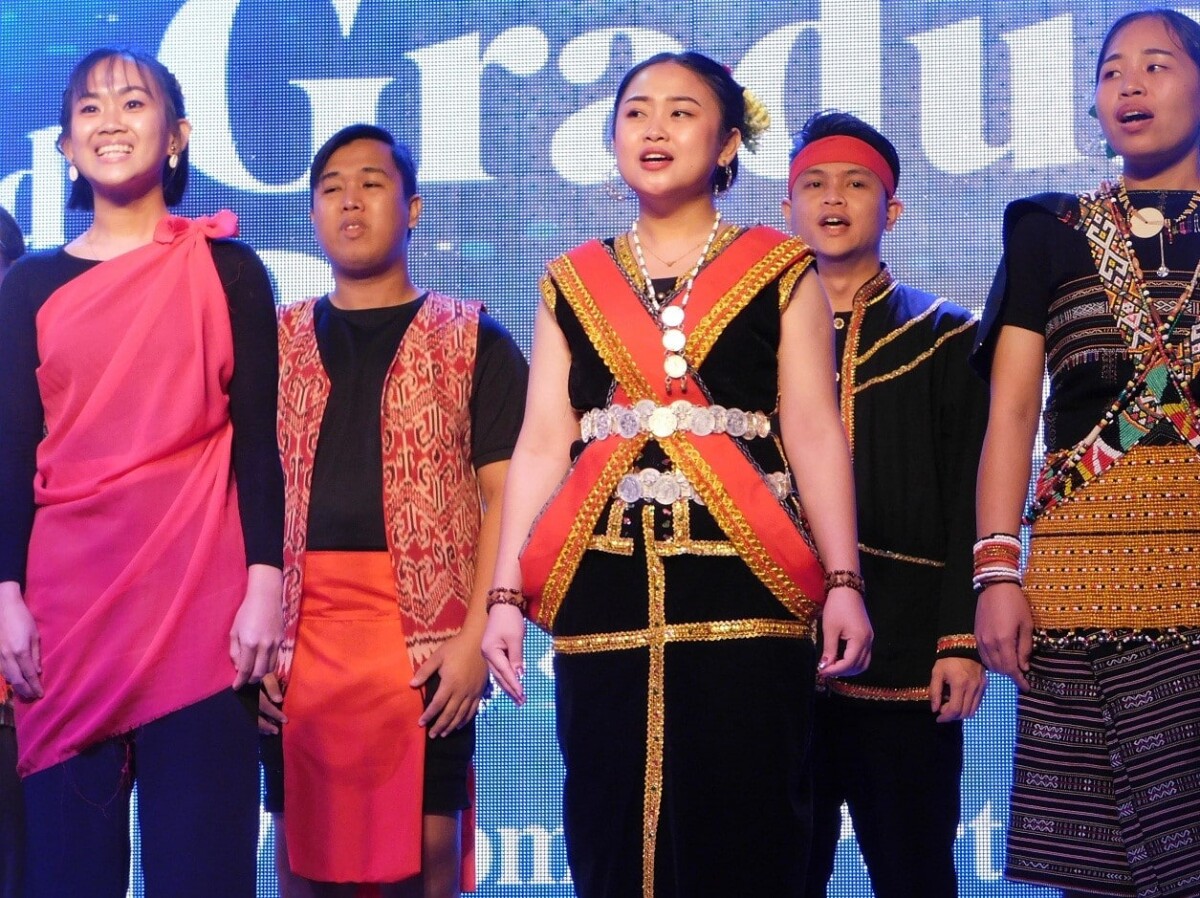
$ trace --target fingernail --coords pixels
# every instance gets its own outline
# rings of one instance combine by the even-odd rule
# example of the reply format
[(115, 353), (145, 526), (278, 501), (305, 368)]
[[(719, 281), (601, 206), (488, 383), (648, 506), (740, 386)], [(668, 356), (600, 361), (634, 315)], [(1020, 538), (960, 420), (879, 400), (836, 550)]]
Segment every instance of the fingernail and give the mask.
[(817, 664), (818, 670), (824, 670), (827, 665), (827, 660), (822, 660)]

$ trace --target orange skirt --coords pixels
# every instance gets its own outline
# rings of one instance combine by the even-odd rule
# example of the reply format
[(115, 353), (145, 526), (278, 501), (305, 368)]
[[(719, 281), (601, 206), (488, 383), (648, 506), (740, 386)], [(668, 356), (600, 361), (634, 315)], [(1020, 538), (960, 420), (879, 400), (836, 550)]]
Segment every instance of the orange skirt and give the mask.
[(421, 693), (408, 685), (413, 675), (399, 612), (391, 563), (386, 552), (308, 552), (305, 561), (298, 637), (284, 707), (289, 722), (283, 727), (286, 831), (290, 866), (297, 875), (325, 882), (387, 883), (416, 876), (421, 870), (423, 776), (426, 730), (417, 724), (424, 708)]

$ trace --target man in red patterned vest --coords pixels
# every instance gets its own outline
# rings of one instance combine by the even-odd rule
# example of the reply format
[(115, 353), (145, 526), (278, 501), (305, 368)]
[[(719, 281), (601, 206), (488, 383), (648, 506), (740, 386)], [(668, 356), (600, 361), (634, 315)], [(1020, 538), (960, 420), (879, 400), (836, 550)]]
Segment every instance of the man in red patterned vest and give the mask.
[(407, 268), (407, 249), (422, 208), (410, 151), (381, 128), (356, 124), (336, 133), (316, 154), (310, 175), (315, 234), (333, 269), (335, 288), (329, 295), (289, 306), (280, 315), (280, 405), (278, 430), (287, 488), (285, 531), (285, 639), (276, 681), (266, 683), (262, 730), (282, 732), (282, 757), (268, 758), (268, 809), (276, 813), (277, 860), (283, 895), (355, 895), (355, 884), (375, 883), (384, 896), (451, 896), (472, 885), (469, 775), (474, 717), (487, 680), (479, 645), (485, 621), (484, 597), (494, 563), (503, 481), (522, 418), (528, 368), (508, 333), (478, 305), (416, 287)]

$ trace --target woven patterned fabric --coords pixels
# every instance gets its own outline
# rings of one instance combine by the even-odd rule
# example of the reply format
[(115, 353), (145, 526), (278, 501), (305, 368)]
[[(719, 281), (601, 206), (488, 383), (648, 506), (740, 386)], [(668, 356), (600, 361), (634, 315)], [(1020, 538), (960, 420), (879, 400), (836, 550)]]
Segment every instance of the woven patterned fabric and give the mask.
[(1030, 675), (1032, 691), (1020, 696), (1006, 874), (1013, 879), (1092, 894), (1120, 896), (1194, 896), (1200, 893), (1200, 678), (1200, 652), (1192, 645), (1200, 631), (1189, 629), (1167, 644), (1102, 642), (1089, 648), (1034, 653)]
[(1024, 585), (1037, 629), (1095, 628), (1129, 630), (1200, 626), (1200, 458), (1190, 446), (1175, 444), (1163, 446), (1137, 445), (1086, 488), (1044, 514), (1033, 527)]

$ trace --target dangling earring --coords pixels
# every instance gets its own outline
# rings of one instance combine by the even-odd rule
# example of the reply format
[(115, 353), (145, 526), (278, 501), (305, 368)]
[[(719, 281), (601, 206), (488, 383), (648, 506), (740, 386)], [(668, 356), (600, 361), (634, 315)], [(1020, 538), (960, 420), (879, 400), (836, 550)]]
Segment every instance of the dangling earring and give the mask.
[(718, 168), (717, 175), (713, 181), (713, 194), (714, 198), (718, 197), (729, 189), (732, 183), (733, 173), (731, 165), (726, 164)]
[(176, 169), (179, 163), (179, 156), (175, 150), (174, 144), (169, 148), (170, 154), (167, 161), (169, 168), (173, 170)]
[(621, 177), (615, 161), (614, 162), (611, 169), (603, 184), (604, 192), (612, 199), (618, 201), (624, 201), (628, 199), (628, 193), (623, 189), (624, 183)]
[[(1094, 138), (1088, 142), (1088, 150), (1095, 149), (1102, 150), (1106, 158), (1111, 161), (1118, 155), (1101, 132)], [(1097, 106), (1094, 103), (1088, 110), (1088, 115), (1098, 121), (1099, 117)]]
[(69, 181), (73, 182), (77, 181), (79, 174), (77, 167), (71, 162), (68, 167), (67, 174)]

